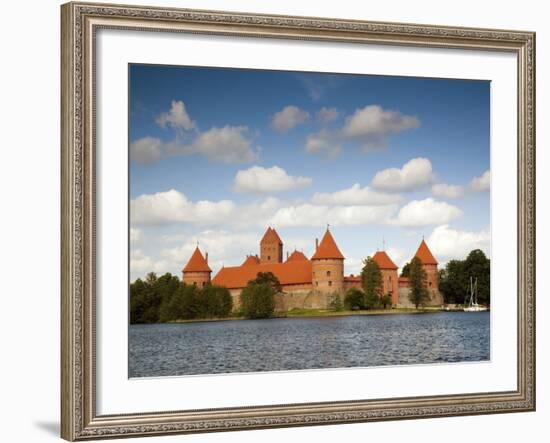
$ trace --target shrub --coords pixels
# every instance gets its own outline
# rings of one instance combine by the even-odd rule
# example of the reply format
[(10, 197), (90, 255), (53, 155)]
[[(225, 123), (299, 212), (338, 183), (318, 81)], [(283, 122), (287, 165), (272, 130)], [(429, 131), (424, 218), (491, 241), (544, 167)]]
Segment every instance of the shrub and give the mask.
[(242, 315), (247, 318), (257, 319), (262, 318), (269, 318), (273, 316), (275, 305), (275, 291), (269, 283), (257, 283), (251, 280), (240, 294)]
[(365, 294), (360, 290), (356, 288), (349, 288), (345, 295), (344, 302), (346, 309), (355, 310), (363, 309), (364, 305)]

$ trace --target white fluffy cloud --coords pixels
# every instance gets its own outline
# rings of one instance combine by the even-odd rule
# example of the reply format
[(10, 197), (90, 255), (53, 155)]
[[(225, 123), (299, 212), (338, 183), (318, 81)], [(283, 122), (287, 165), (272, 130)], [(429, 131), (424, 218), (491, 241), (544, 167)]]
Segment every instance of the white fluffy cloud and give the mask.
[(490, 256), (490, 231), (487, 229), (477, 232), (465, 231), (453, 229), (448, 224), (444, 224), (435, 228), (427, 240), (431, 250), (436, 256), (451, 259), (464, 259), (471, 250), (476, 249), (480, 249)]
[(372, 189), (367, 186), (361, 187), (359, 183), (356, 183), (349, 188), (329, 193), (315, 193), (312, 199), (313, 203), (321, 205), (386, 205), (394, 203), (398, 203), (401, 199), (400, 195), (381, 192)]
[(355, 205), (341, 206), (316, 205), (308, 203), (299, 205), (283, 207), (277, 210), (273, 217), (268, 221), (270, 225), (281, 227), (299, 227), (307, 226), (311, 227), (324, 226), (328, 223), (335, 225), (357, 225), (389, 222), (391, 216), (395, 211), (395, 205), (377, 206)]
[(179, 129), (190, 130), (196, 128), (196, 123), (192, 121), (186, 109), (185, 104), (181, 101), (177, 101), (173, 100), (171, 103), (171, 109), (167, 112), (162, 113), (157, 117), (156, 122), (162, 127), (171, 126), (172, 128)]
[[(370, 105), (356, 110), (353, 114), (347, 117), (344, 126), (330, 131), (325, 128), (316, 133), (310, 134), (307, 139), (305, 148), (306, 152), (315, 154), (336, 155), (341, 148), (342, 144), (351, 142), (359, 144), (363, 150), (367, 152), (373, 150), (386, 148), (390, 135), (399, 133), (405, 130), (416, 128), (420, 126), (420, 122), (416, 117), (403, 114), (397, 111), (385, 110), (380, 105)], [(328, 111), (323, 113), (328, 115)]]
[(247, 127), (243, 126), (236, 127), (234, 126), (225, 126), (221, 128), (214, 127), (198, 136), (191, 144), (193, 151), (207, 156), (210, 160), (231, 163), (251, 162), (258, 159), (258, 152), (253, 150), (251, 141), (247, 136), (249, 131)]
[(234, 179), (233, 190), (239, 193), (255, 193), (259, 194), (268, 193), (276, 193), (309, 186), (312, 184), (312, 179), (307, 177), (289, 175), (285, 170), (277, 166), (266, 168), (259, 166), (254, 166), (248, 169), (238, 171)]
[(244, 163), (258, 160), (258, 150), (253, 148), (248, 128), (244, 126), (226, 126), (221, 128), (215, 127), (198, 135), (189, 143), (185, 143), (178, 139), (168, 142), (164, 142), (158, 138), (146, 137), (137, 140), (130, 144), (130, 156), (133, 161), (143, 164), (150, 164), (169, 157), (197, 154), (203, 155), (213, 161), (228, 163)]
[(338, 110), (336, 108), (332, 107), (322, 107), (316, 114), (316, 120), (322, 123), (326, 124), (330, 123), (334, 121), (338, 118), (339, 114)]
[(482, 175), (478, 177), (474, 177), (470, 183), (470, 188), (475, 191), (479, 192), (488, 191), (490, 190), (490, 170), (486, 170)]
[(131, 227), (130, 230), (130, 243), (133, 245), (137, 244), (142, 238), (142, 232), (141, 230), (137, 228)]
[(310, 118), (309, 113), (295, 106), (291, 105), (285, 107), (280, 111), (275, 113), (272, 117), (271, 124), (272, 128), (281, 133), (285, 133), (296, 126), (305, 122)]
[(246, 227), (255, 226), (266, 226), (267, 222), (282, 205), (280, 201), (272, 197), (266, 198), (260, 201), (244, 205), (238, 205), (231, 200), (211, 201), (206, 200), (193, 202), (189, 200), (184, 193), (172, 189), (168, 191), (151, 194), (143, 194), (131, 200), (130, 205), (130, 219), (133, 226), (147, 226), (180, 223), (189, 223), (194, 225), (207, 227), (216, 226)]
[(390, 192), (407, 191), (413, 191), (424, 187), (430, 184), (433, 180), (432, 166), (430, 160), (423, 158), (415, 158), (406, 163), (402, 168), (390, 168), (377, 172), (374, 177), (371, 184), (374, 188)]
[(342, 147), (342, 143), (337, 134), (325, 129), (323, 129), (316, 133), (309, 134), (306, 139), (305, 149), (307, 153), (320, 155), (332, 158), (339, 154)]
[(206, 224), (214, 224), (219, 222), (223, 218), (231, 216), (235, 211), (235, 205), (232, 201), (224, 200), (218, 202), (206, 201), (190, 202), (187, 197), (182, 193), (173, 189), (166, 192), (161, 192), (154, 194), (144, 194), (130, 201), (130, 205), (131, 223), (136, 224), (150, 225), (183, 222)]
[(149, 256), (145, 254), (143, 250), (135, 248), (132, 248), (130, 252), (130, 269), (131, 279), (133, 280), (139, 277), (145, 277), (147, 273), (152, 272), (158, 272), (162, 273), (167, 272), (171, 272), (168, 270), (164, 271), (163, 263), (157, 262)]
[(420, 124), (419, 120), (415, 117), (406, 115), (396, 111), (384, 110), (380, 105), (370, 105), (356, 110), (354, 114), (348, 117), (341, 133), (346, 137), (360, 140), (365, 149), (373, 149), (386, 147), (387, 141), (387, 136), (409, 129), (417, 128)]
[(432, 189), (432, 194), (436, 197), (452, 199), (458, 199), (464, 197), (464, 190), (462, 186), (456, 185), (451, 185), (443, 183), (433, 184)]
[(445, 224), (458, 217), (462, 216), (463, 212), (457, 207), (444, 202), (435, 201), (432, 197), (422, 200), (414, 200), (401, 208), (394, 223), (401, 226), (408, 227), (417, 227), (431, 225), (438, 225)]

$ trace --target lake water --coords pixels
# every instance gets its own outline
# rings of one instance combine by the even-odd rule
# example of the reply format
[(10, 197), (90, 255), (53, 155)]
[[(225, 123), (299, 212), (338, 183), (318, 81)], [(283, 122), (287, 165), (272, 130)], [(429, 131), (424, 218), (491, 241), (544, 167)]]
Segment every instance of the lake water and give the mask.
[(402, 314), (309, 318), (298, 318), (144, 325), (131, 325), (129, 331), (129, 377), (160, 376), (330, 368), (358, 367), (490, 360), (490, 313), (438, 312), (422, 314)]

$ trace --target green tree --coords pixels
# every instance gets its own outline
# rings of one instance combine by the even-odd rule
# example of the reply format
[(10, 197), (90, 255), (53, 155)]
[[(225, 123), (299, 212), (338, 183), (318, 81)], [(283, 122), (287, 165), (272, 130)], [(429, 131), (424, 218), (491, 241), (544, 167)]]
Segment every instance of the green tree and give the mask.
[(418, 257), (414, 257), (410, 263), (410, 269), (409, 273), (410, 285), (411, 288), (409, 296), (409, 300), (414, 304), (417, 310), (420, 305), (424, 305), (429, 299), (429, 295), (426, 287), (427, 285), (427, 276), (420, 260)]
[(256, 278), (251, 282), (262, 284), (264, 283), (270, 285), (274, 289), (275, 293), (282, 292), (282, 287), (278, 278), (278, 277), (271, 272), (258, 272)]
[(364, 265), (361, 273), (362, 285), (365, 296), (364, 301), (364, 307), (367, 309), (371, 309), (378, 306), (382, 295), (383, 289), (382, 273), (378, 264), (373, 258), (369, 256), (363, 262)]
[(269, 318), (273, 316), (275, 305), (275, 296), (276, 292), (270, 283), (265, 282), (259, 283), (251, 280), (242, 291), (240, 296), (241, 300), (241, 310), (244, 317), (254, 319), (265, 318)]
[(444, 269), (440, 270), (439, 275), (439, 287), (444, 297), (445, 303), (450, 303), (463, 304), (468, 302), (470, 287), (470, 277), (478, 280), (478, 302), (481, 304), (490, 304), (490, 261), (481, 250), (477, 249), (471, 251), (465, 260), (452, 260), (448, 262)]
[(154, 323), (165, 320), (161, 319), (161, 306), (165, 305), (170, 300), (174, 293), (181, 284), (178, 278), (168, 273), (158, 278), (155, 273), (149, 273), (144, 280), (138, 279), (134, 282), (130, 284), (130, 321), (132, 324), (139, 323)]
[(382, 305), (383, 309), (386, 309), (387, 305), (391, 307), (392, 303), (392, 299), (391, 294), (386, 294), (380, 298), (380, 304)]
[(468, 290), (469, 290), (469, 278), (466, 273), (464, 267), (464, 261), (460, 260), (451, 260), (446, 264), (445, 268), (439, 271), (439, 288), (443, 296), (445, 304), (463, 304)]
[(410, 263), (406, 263), (403, 267), (401, 272), (400, 277), (407, 277), (407, 279), (410, 275)]
[(199, 296), (201, 315), (203, 317), (227, 317), (230, 313), (232, 309), (232, 299), (228, 289), (222, 286), (210, 285), (206, 285), (202, 290)]
[(358, 310), (364, 308), (364, 302), (365, 294), (359, 289), (355, 288), (351, 288), (346, 291), (344, 301), (344, 305), (346, 309), (353, 310)]
[(193, 319), (201, 317), (205, 309), (201, 306), (200, 291), (196, 285), (182, 284), (181, 288), (178, 290), (175, 303), (178, 307), (179, 319)]
[(490, 261), (482, 251), (478, 249), (475, 249), (470, 252), (464, 263), (464, 272), (468, 282), (470, 275), (475, 281), (477, 278), (478, 299), (478, 303), (488, 305), (490, 304)]
[(141, 319), (146, 308), (146, 300), (147, 296), (146, 293), (148, 289), (146, 283), (139, 278), (130, 284), (130, 323), (133, 324), (142, 323)]

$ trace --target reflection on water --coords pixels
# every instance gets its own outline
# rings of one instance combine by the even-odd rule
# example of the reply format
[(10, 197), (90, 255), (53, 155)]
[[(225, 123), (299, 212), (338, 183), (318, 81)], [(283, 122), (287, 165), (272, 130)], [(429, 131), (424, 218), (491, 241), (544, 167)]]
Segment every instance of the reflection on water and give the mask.
[(490, 360), (490, 316), (488, 312), (472, 313), (442, 312), (416, 315), (407, 314), (255, 320), (146, 325), (131, 325), (129, 332), (129, 377), (158, 376), (330, 368), (354, 367)]

